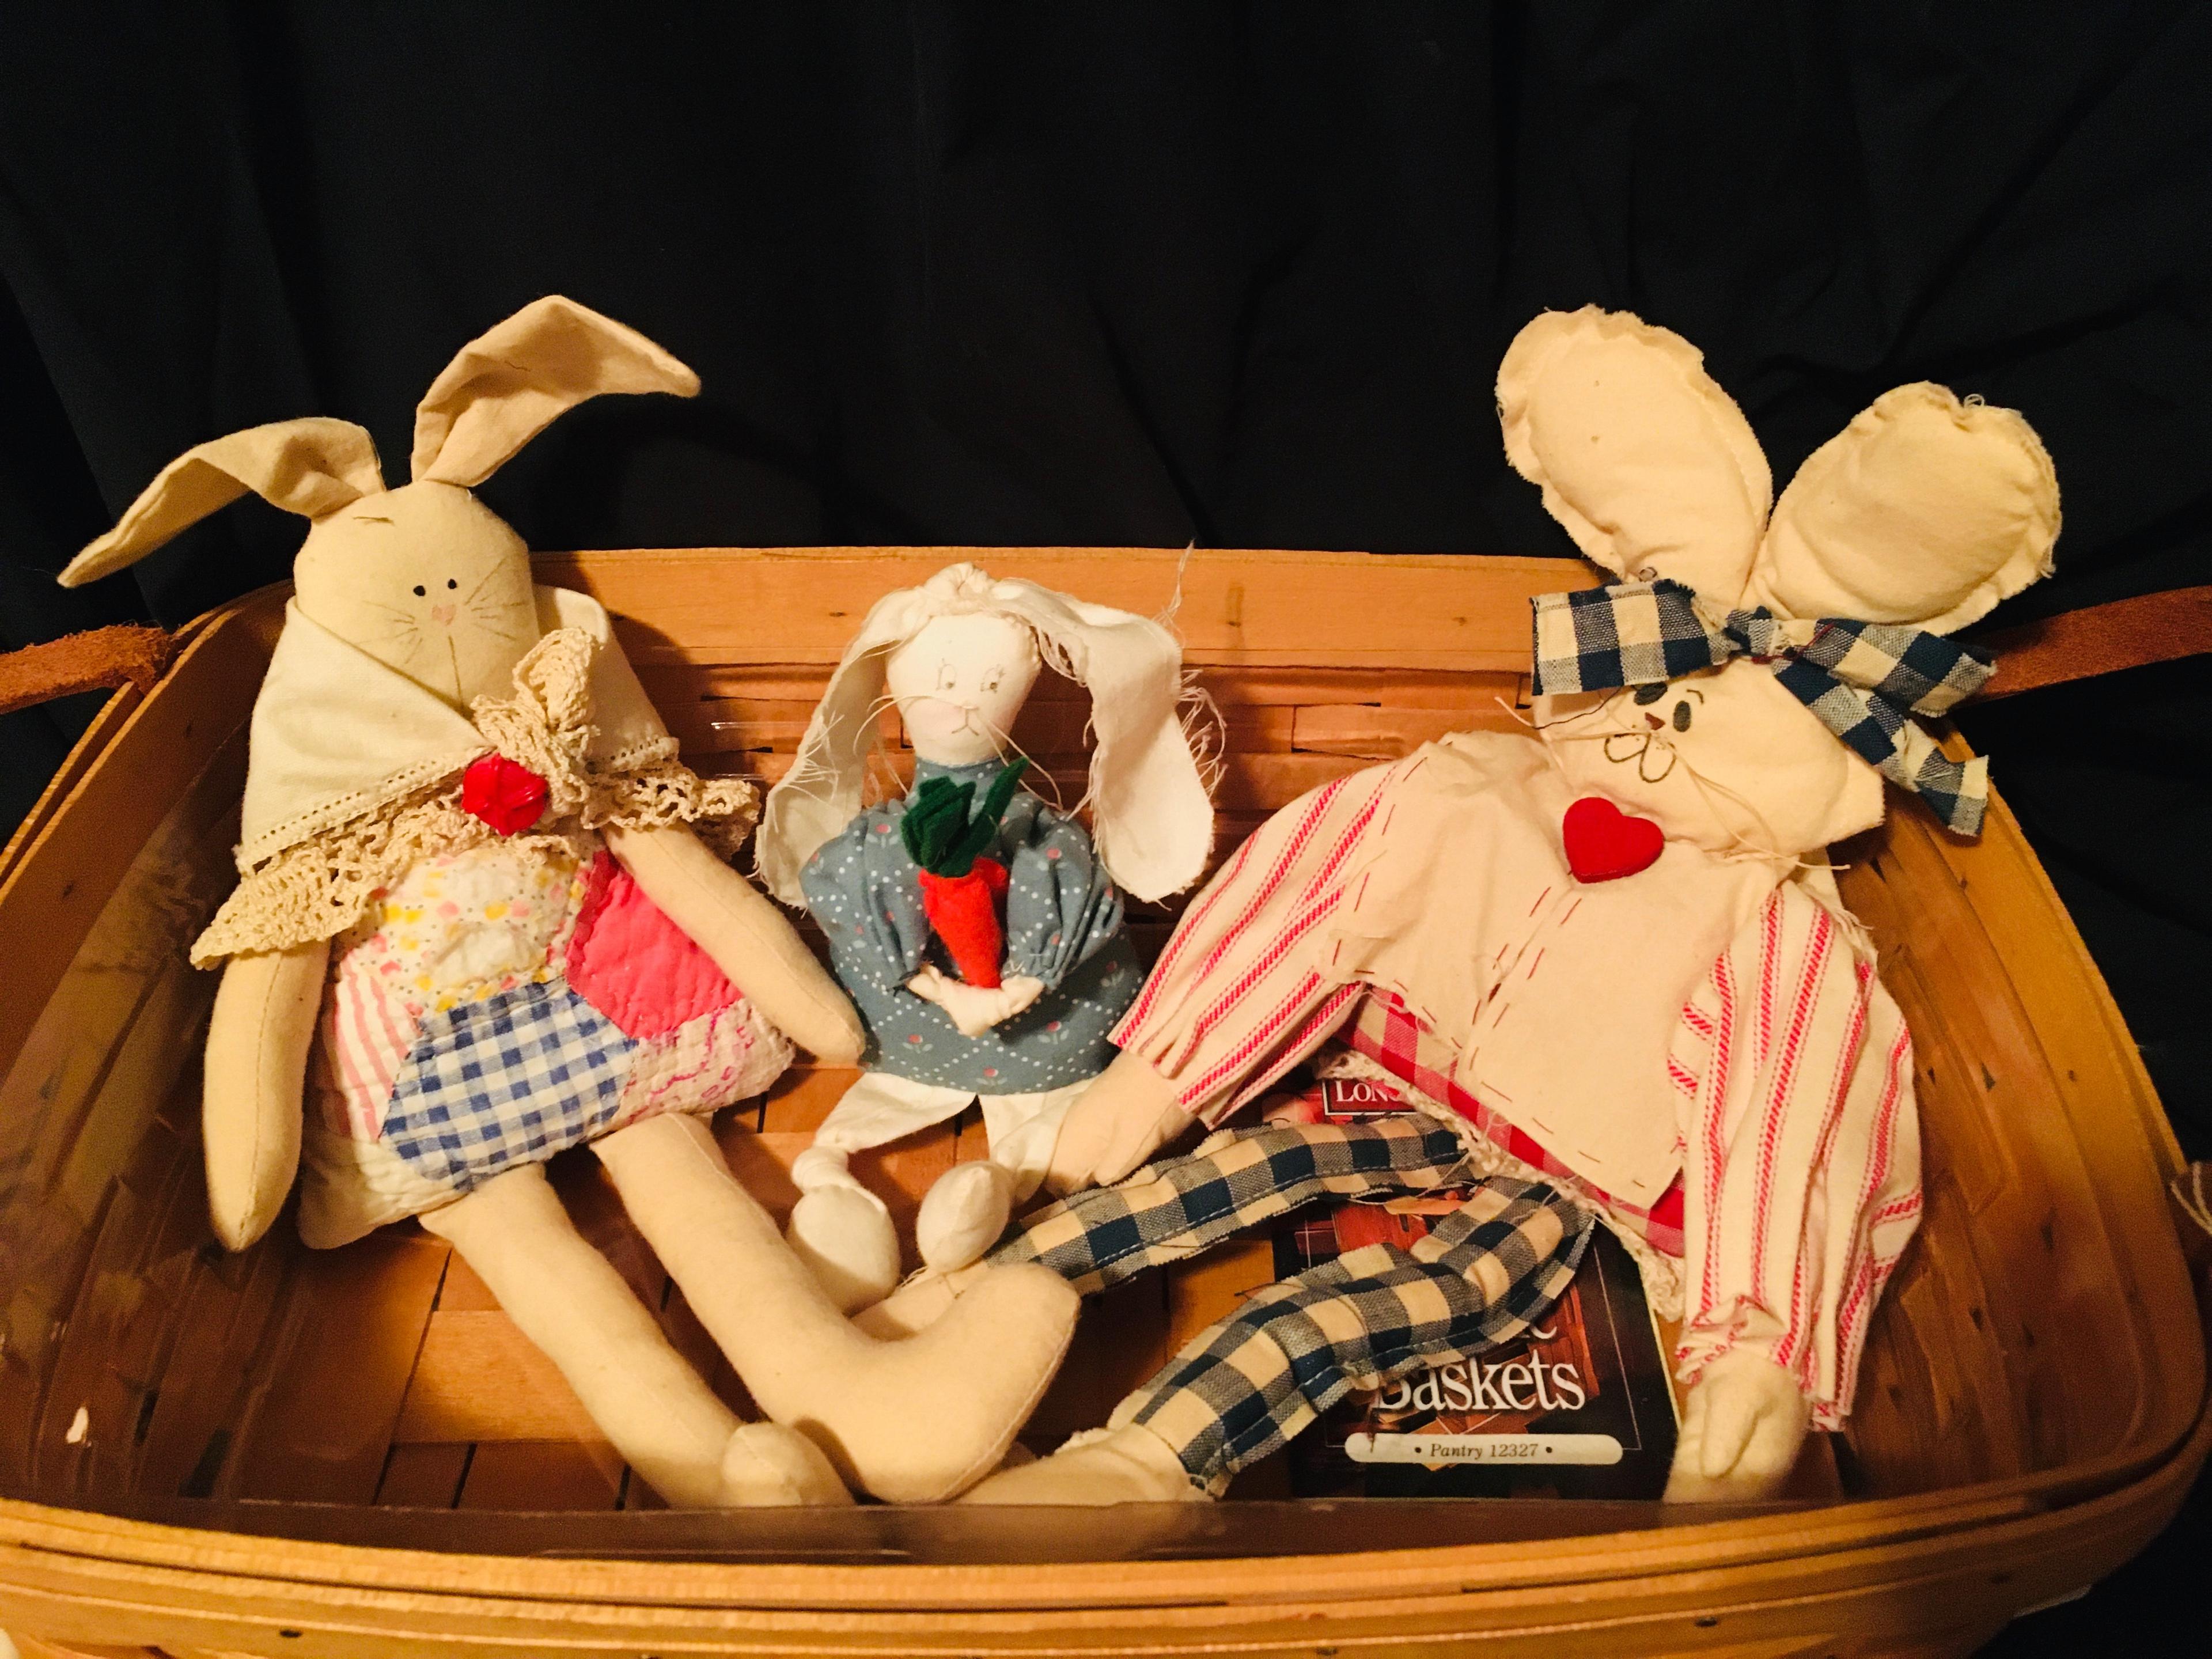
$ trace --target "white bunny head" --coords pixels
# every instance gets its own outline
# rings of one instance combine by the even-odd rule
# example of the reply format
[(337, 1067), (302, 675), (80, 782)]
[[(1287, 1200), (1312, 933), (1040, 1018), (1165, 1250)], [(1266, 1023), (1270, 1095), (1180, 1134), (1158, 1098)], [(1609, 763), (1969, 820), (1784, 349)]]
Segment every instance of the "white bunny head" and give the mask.
[(313, 522), (294, 565), (298, 612), (453, 705), (465, 709), (475, 696), (507, 691), (514, 665), (544, 631), (522, 538), (469, 493), (567, 408), (599, 393), (664, 392), (690, 397), (699, 389), (695, 374), (645, 337), (562, 296), (535, 301), (462, 349), (427, 392), (417, 410), (410, 484), (386, 490), (368, 431), (346, 421), (313, 417), (267, 424), (201, 444), (162, 470), (108, 533), (88, 545), (61, 574), (64, 586), (79, 586), (125, 567), (249, 490)]
[(975, 764), (1006, 753), (1013, 724), (1042, 667), (1035, 635), (1026, 624), (1001, 612), (975, 611), (936, 617), (888, 655), (884, 665), (884, 684), (918, 757), (952, 768)]
[(1042, 665), (1047, 664), (1090, 691), (1095, 747), (1089, 776), (1092, 833), (1101, 862), (1131, 896), (1147, 902), (1179, 891), (1198, 879), (1211, 848), (1213, 819), (1206, 787), (1179, 714), (1182, 655), (1175, 636), (1160, 623), (1015, 579), (994, 579), (973, 564), (957, 564), (878, 600), (848, 647), (811, 720), (791, 771), (769, 793), (757, 845), (759, 875), (769, 890), (788, 904), (804, 904), (799, 874), (807, 860), (860, 811), (864, 765), (880, 699), (887, 692), (905, 719), (917, 755), (949, 766), (973, 763), (1010, 751), (1011, 726)]
[[(1501, 366), (1497, 391), (1508, 457), (1591, 560), (1629, 583), (1677, 583), (1694, 592), (1696, 612), (1714, 626), (1734, 613), (1765, 612), (1771, 636), (1802, 647), (1814, 636), (1815, 618), (1911, 626), (1936, 635), (1964, 627), (2049, 571), (2059, 520), (2057, 483), (2047, 454), (2023, 417), (1923, 382), (1887, 392), (1807, 461), (1777, 503), (1764, 454), (1736, 404), (1704, 372), (1700, 355), (1679, 337), (1628, 315), (1589, 309), (1540, 316), (1520, 332)], [(1712, 848), (1802, 855), (1875, 824), (1883, 814), (1881, 775), (1760, 658), (1746, 654), (1654, 684), (1536, 699), (1536, 720), (1571, 783), (1657, 821), (1667, 833)], [(1655, 651), (1656, 641), (1622, 638), (1621, 647)]]

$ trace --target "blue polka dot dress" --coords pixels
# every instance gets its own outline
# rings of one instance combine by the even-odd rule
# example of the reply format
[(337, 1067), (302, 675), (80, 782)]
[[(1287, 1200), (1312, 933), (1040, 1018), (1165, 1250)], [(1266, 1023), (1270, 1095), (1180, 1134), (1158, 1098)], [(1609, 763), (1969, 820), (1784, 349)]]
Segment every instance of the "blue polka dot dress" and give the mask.
[[(801, 872), (807, 907), (827, 934), (835, 969), (858, 1007), (872, 1036), (868, 1067), (921, 1083), (990, 1095), (1024, 1094), (1067, 1087), (1096, 1076), (1116, 1053), (1106, 1036), (1133, 1000), (1144, 977), (1123, 928), (1122, 900), (1079, 824), (1022, 788), (1016, 792), (988, 854), (1006, 866), (1005, 975), (1034, 976), (1047, 988), (1030, 1007), (979, 1036), (964, 1036), (941, 1008), (904, 988), (926, 962), (957, 977), (925, 915), (917, 867), (898, 832), (904, 798), (867, 809), (821, 848)], [(995, 760), (959, 769), (918, 762), (915, 785), (933, 775), (973, 785), (980, 800), (1003, 767)]]

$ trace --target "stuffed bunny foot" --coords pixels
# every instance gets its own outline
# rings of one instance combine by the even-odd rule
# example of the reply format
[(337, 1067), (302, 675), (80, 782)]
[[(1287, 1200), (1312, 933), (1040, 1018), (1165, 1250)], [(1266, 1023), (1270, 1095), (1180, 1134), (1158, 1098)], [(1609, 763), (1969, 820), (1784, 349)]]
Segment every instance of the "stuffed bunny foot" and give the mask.
[(732, 1436), (720, 1459), (721, 1497), (717, 1507), (781, 1507), (850, 1505), (854, 1498), (822, 1450), (804, 1435), (781, 1424), (742, 1425)]
[(898, 1282), (902, 1259), (895, 1225), (884, 1201), (847, 1175), (842, 1158), (817, 1147), (801, 1153), (793, 1172), (803, 1191), (787, 1224), (787, 1237), (793, 1250), (814, 1273), (841, 1313), (880, 1302)]
[(895, 1340), (913, 1335), (930, 1327), (949, 1311), (966, 1291), (987, 1280), (993, 1270), (988, 1262), (981, 1262), (945, 1273), (926, 1269), (910, 1278), (884, 1299), (852, 1316), (852, 1322), (865, 1334), (881, 1340)]
[(792, 1431), (773, 1425), (744, 1425), (672, 1346), (655, 1318), (611, 1263), (578, 1233), (538, 1164), (504, 1171), (451, 1204), (421, 1217), (425, 1231), (448, 1240), (495, 1297), (519, 1329), (550, 1358), (617, 1450), (667, 1503), (679, 1509), (848, 1503), (851, 1498), (821, 1452)]
[(594, 1143), (634, 1220), (768, 1418), (801, 1431), (823, 1451), (847, 1485), (891, 1502), (934, 1502), (954, 1496), (997, 1467), (1060, 1365), (1073, 1332), (1080, 1298), (1059, 1275), (1035, 1264), (988, 1269), (930, 1328), (904, 1340), (878, 1341), (847, 1321), (778, 1232), (773, 1221), (731, 1174), (707, 1126), (690, 1116), (670, 1115), (635, 1123)]
[(1809, 1409), (1794, 1378), (1759, 1351), (1738, 1348), (1713, 1359), (1691, 1390), (1674, 1460), (1663, 1498), (1669, 1502), (1756, 1502), (1775, 1497), (1790, 1474), (1808, 1427)]
[(1118, 1056), (1069, 1109), (1056, 1139), (1043, 1182), (1054, 1196), (1119, 1181), (1148, 1161), (1156, 1152), (1190, 1127), (1194, 1119), (1176, 1100), (1174, 1086), (1138, 1054), (1125, 1051)]
[(1017, 1505), (1106, 1505), (1125, 1503), (1183, 1503), (1208, 1501), (1206, 1493), (1194, 1485), (1170, 1444), (1148, 1428), (1133, 1425), (1077, 1436), (1053, 1455), (1020, 1466), (1006, 1468), (978, 1484), (957, 1501), (967, 1504)]
[[(985, 1159), (960, 1163), (934, 1182), (922, 1202), (916, 1221), (916, 1245), (926, 1267), (939, 1273), (950, 1273), (977, 1262), (1004, 1233), (1011, 1218), (1015, 1185), (1014, 1173), (994, 1161)], [(870, 1300), (880, 1302), (889, 1285)]]

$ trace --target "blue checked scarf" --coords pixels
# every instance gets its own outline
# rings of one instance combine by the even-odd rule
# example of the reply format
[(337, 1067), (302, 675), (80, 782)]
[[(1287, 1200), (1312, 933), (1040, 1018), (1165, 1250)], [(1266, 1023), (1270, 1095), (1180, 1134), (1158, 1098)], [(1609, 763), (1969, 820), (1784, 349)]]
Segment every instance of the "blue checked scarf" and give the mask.
[(1965, 836), (1978, 835), (1987, 803), (1987, 766), (1980, 757), (1962, 763), (1945, 757), (1915, 715), (1940, 716), (1982, 686), (1994, 670), (1991, 659), (1974, 647), (1916, 627), (1838, 619), (1786, 620), (1762, 608), (1730, 611), (1716, 626), (1698, 608), (1693, 591), (1679, 582), (1660, 580), (1534, 598), (1534, 693), (1547, 696), (1658, 684), (1742, 656), (1771, 663), (1778, 680), (1848, 746), (1897, 785), (1918, 793), (1948, 828)]

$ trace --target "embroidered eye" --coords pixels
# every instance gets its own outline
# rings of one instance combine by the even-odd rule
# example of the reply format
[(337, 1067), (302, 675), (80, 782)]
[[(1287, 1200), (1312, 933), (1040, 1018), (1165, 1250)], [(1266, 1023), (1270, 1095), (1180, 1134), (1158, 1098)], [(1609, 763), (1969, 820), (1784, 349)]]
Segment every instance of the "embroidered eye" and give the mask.
[(1686, 697), (1676, 704), (1672, 713), (1672, 723), (1677, 732), (1686, 732), (1690, 728), (1692, 718), (1692, 706)]
[(446, 586), (448, 590), (457, 589), (457, 579), (448, 579)]
[(937, 681), (937, 689), (941, 691), (950, 690), (955, 688), (957, 675), (954, 667), (950, 663), (941, 664)]
[(417, 585), (413, 587), (412, 592), (417, 597), (422, 597), (426, 595), (426, 587), (422, 585)]
[(1647, 706), (1658, 701), (1664, 696), (1667, 689), (1663, 682), (1637, 687), (1633, 694), (1633, 700), (1638, 706)]
[(995, 692), (1002, 681), (1004, 670), (994, 668), (987, 674), (982, 683), (981, 690), (987, 693)]

